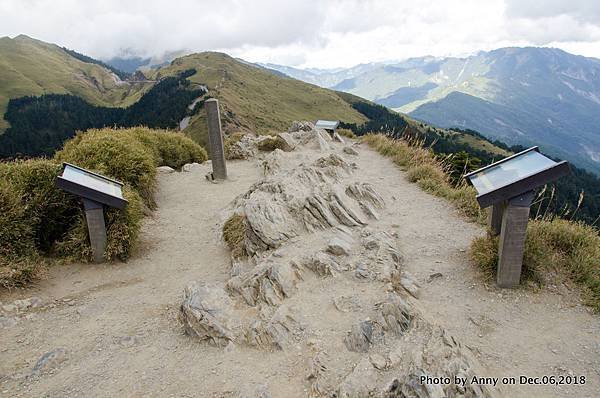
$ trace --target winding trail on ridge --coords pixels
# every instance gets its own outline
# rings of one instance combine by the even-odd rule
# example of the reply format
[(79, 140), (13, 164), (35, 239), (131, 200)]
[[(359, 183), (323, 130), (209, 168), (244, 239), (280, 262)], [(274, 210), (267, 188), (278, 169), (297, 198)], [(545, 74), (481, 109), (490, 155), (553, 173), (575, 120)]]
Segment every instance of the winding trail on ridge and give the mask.
[[(0, 396), (222, 396), (242, 385), (266, 384), (274, 397), (307, 395), (304, 349), (268, 352), (241, 346), (229, 351), (199, 343), (185, 335), (177, 318), (184, 287), (192, 281), (225, 283), (230, 276), (230, 255), (221, 238), (221, 230), (228, 204), (262, 177), (260, 159), (228, 162), (230, 180), (220, 184), (208, 183), (204, 177), (210, 166), (205, 164), (190, 171), (159, 175), (158, 210), (144, 221), (139, 247), (130, 262), (101, 265), (77, 264), (52, 268), (48, 276), (31, 288), (0, 294), (2, 305), (35, 295), (42, 300), (42, 305), (15, 316), (16, 323), (0, 327)], [(594, 397), (600, 395), (600, 319), (579, 303), (575, 293), (564, 291), (501, 290), (482, 281), (480, 274), (468, 261), (467, 250), (472, 239), (484, 233), (482, 228), (461, 218), (449, 203), (423, 192), (415, 185), (407, 182), (401, 170), (363, 144), (357, 147), (360, 156), (347, 159), (357, 163), (360, 178), (371, 183), (388, 204), (377, 224), (379, 229), (397, 233), (406, 261), (405, 267), (419, 282), (422, 288), (418, 305), (423, 312), (470, 348), (489, 373), (480, 376), (533, 376), (569, 374), (587, 376), (587, 383), (582, 386), (564, 386), (498, 387), (493, 389), (502, 395), (530, 397), (563, 396)], [(65, 358), (50, 371), (31, 376), (31, 370), (42, 355), (59, 347), (66, 350)], [(335, 309), (332, 305), (317, 309), (326, 329), (330, 327), (326, 319), (335, 319)], [(291, 162), (316, 155), (294, 151), (286, 155)], [(306, 281), (310, 289), (318, 292), (327, 288), (324, 281)], [(352, 370), (353, 363), (346, 363), (338, 371), (341, 375)], [(430, 279), (433, 273), (442, 273), (441, 277)]]

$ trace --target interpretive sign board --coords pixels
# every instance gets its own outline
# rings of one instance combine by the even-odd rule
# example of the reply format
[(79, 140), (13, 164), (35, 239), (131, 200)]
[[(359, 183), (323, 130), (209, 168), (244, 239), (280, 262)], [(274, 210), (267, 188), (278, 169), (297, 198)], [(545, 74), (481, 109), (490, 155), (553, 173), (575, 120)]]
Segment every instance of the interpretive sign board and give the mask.
[(64, 163), (62, 173), (56, 178), (56, 186), (68, 192), (81, 197), (84, 206), (90, 242), (95, 263), (104, 261), (104, 254), (107, 242), (105, 221), (104, 220), (104, 205), (121, 209), (125, 208), (129, 202), (123, 198), (122, 188), (123, 183), (68, 163)]
[(477, 200), (481, 207), (484, 208), (498, 202), (504, 201), (555, 180), (570, 173), (569, 165), (566, 161), (556, 162), (540, 153), (538, 147), (533, 147), (465, 175), (478, 192)]
[(318, 120), (317, 120), (315, 124), (315, 127), (319, 129), (323, 129), (331, 132), (335, 132), (335, 130), (339, 125), (339, 121)]
[(112, 207), (120, 209), (125, 208), (128, 202), (123, 197), (122, 191), (123, 183), (117, 181), (68, 163), (64, 163), (63, 171), (61, 175), (57, 177), (56, 183), (57, 187), (75, 195)]
[(497, 284), (502, 287), (514, 287), (519, 284), (522, 265), (525, 237), (529, 215), (530, 206), (534, 196), (534, 190), (539, 187), (570, 173), (570, 168), (566, 161), (556, 162), (540, 153), (538, 147), (533, 147), (465, 175), (469, 182), (473, 185), (477, 192), (477, 200), (481, 208), (493, 206), (489, 220), (490, 232), (495, 235), (500, 235), (498, 253)]

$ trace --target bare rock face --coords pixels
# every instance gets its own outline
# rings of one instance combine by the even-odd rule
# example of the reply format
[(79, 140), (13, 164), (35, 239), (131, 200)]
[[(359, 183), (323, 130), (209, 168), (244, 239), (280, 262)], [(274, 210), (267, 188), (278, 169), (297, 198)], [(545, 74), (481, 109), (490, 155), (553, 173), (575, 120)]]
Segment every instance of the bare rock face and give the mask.
[(335, 237), (329, 241), (327, 247), (328, 252), (334, 255), (341, 256), (341, 255), (348, 256), (351, 251), (351, 243), (346, 240), (339, 237)]
[(363, 357), (356, 365), (353, 370), (341, 383), (338, 388), (338, 394), (335, 396), (342, 398), (359, 398), (375, 396), (377, 389), (377, 374), (376, 370), (367, 357)]
[(369, 184), (354, 183), (348, 186), (342, 184), (343, 179), (352, 172), (352, 166), (342, 158), (334, 154), (319, 158), (311, 165), (303, 164), (291, 170), (282, 170), (281, 152), (274, 151), (272, 155), (267, 156), (263, 165), (267, 179), (253, 185), (247, 193), (238, 198), (236, 204), (246, 216), (247, 224), (246, 238), (244, 244), (247, 252), (252, 255), (265, 250), (278, 248), (285, 242), (303, 233), (334, 227), (341, 225), (351, 227), (367, 225), (369, 219), (375, 215), (375, 209), (385, 205), (382, 199)]
[(287, 348), (301, 337), (304, 330), (304, 326), (293, 310), (283, 306), (278, 308), (270, 319), (259, 319), (254, 321), (246, 331), (246, 340), (249, 345), (265, 349), (276, 348), (274, 349), (282, 350)]
[(343, 148), (343, 152), (350, 155), (357, 156), (358, 154), (358, 153), (355, 149), (350, 146), (346, 146)]
[(245, 134), (239, 141), (232, 143), (228, 150), (228, 159), (249, 159), (254, 157), (258, 154), (258, 149), (257, 145), (260, 140), (259, 137), (255, 136), (251, 134)]
[(376, 333), (376, 327), (373, 322), (369, 320), (365, 320), (353, 326), (344, 339), (344, 343), (349, 351), (358, 352), (367, 352), (371, 346), (374, 338), (374, 333)]
[(392, 293), (387, 300), (376, 304), (376, 312), (373, 319), (367, 319), (353, 326), (344, 339), (344, 342), (348, 350), (356, 352), (368, 352), (372, 345), (380, 341), (384, 334), (389, 334), (393, 336), (399, 336), (406, 332), (410, 327), (412, 319), (411, 310), (409, 304), (396, 295)]
[(303, 132), (307, 132), (315, 129), (315, 125), (311, 122), (303, 121), (294, 121), (288, 130), (289, 133), (302, 131)]
[(449, 377), (452, 381), (456, 375), (470, 380), (478, 371), (474, 368), (475, 360), (471, 353), (444, 330), (439, 327), (423, 324), (419, 329), (420, 343), (413, 346), (413, 350), (405, 355), (402, 374), (395, 377), (383, 392), (383, 397), (424, 397), (428, 398), (439, 397), (490, 397), (491, 393), (487, 388), (477, 385), (466, 384), (466, 386), (457, 385), (453, 383), (447, 385), (425, 384), (420, 381), (421, 375), (428, 375), (438, 377)]
[(172, 168), (168, 166), (160, 166), (158, 167), (157, 168), (157, 172), (161, 174), (169, 174), (174, 172), (175, 170)]
[(184, 293), (184, 299), (181, 306), (180, 317), (185, 329), (186, 333), (199, 339), (214, 345), (224, 347), (231, 341), (236, 340), (235, 332), (240, 329), (240, 323), (238, 318), (233, 309), (233, 304), (230, 298), (220, 286), (194, 283), (192, 283), (185, 288)]
[(296, 284), (300, 277), (296, 268), (290, 264), (282, 263), (284, 264), (261, 264), (257, 266), (250, 272), (236, 276), (230, 279), (227, 284), (227, 288), (233, 293), (241, 295), (248, 305), (254, 306), (261, 302), (263, 302), (273, 306), (279, 304), (283, 299), (292, 295), (296, 288)]
[(297, 144), (295, 140), (291, 134), (289, 133), (281, 133), (277, 135), (277, 139), (279, 140), (282, 145), (282, 150), (286, 152), (288, 152), (292, 151), (296, 148)]

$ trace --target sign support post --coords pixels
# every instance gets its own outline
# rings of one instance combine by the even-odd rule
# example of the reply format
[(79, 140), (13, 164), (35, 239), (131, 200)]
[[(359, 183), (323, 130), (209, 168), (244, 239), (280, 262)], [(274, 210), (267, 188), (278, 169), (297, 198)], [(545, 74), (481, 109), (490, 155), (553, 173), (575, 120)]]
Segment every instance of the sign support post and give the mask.
[(531, 203), (534, 196), (534, 191), (530, 191), (509, 200), (503, 212), (501, 220), (501, 231), (499, 240), (497, 278), (497, 286), (505, 288), (513, 288), (519, 285), (523, 259), (526, 233)]
[(207, 111), (208, 127), (210, 154), (213, 172), (212, 174), (213, 179), (224, 180), (227, 178), (227, 173), (221, 125), (219, 106), (218, 99), (212, 98), (205, 101), (205, 106)]
[(489, 218), (489, 228), (493, 236), (497, 236), (501, 233), (501, 229), (503, 213), (506, 206), (506, 202), (501, 202), (493, 205), (490, 211)]
[(106, 229), (104, 217), (104, 206), (100, 203), (88, 199), (82, 198), (85, 211), (85, 215), (93, 257), (95, 263), (100, 263), (104, 261), (104, 254), (107, 242)]

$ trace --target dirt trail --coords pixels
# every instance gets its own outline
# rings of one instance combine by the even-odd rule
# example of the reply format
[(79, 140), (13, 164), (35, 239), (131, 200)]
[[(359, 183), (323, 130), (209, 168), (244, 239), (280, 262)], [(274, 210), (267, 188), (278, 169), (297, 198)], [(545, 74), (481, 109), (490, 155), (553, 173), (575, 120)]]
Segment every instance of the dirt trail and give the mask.
[[(191, 280), (225, 284), (230, 277), (231, 258), (221, 239), (221, 229), (229, 203), (262, 177), (261, 160), (229, 162), (230, 181), (213, 185), (204, 179), (208, 164), (188, 172), (159, 175), (158, 210), (145, 221), (138, 251), (128, 263), (104, 265), (72, 265), (53, 268), (46, 279), (29, 289), (0, 295), (0, 300), (6, 307), (0, 327), (0, 396), (227, 396), (242, 387), (267, 386), (273, 397), (306, 396), (310, 389), (305, 362), (312, 357), (310, 341), (282, 351), (264, 351), (241, 345), (231, 349), (215, 348), (186, 336), (177, 318), (184, 288)], [(403, 172), (364, 145), (356, 148), (360, 156), (342, 155), (358, 165), (355, 178), (371, 183), (388, 204), (380, 219), (368, 227), (397, 234), (400, 247), (406, 258), (405, 268), (422, 284), (420, 299), (413, 301), (428, 319), (444, 328), (473, 351), (485, 370), (478, 376), (500, 376), (585, 375), (587, 383), (581, 386), (492, 387), (499, 395), (531, 397), (562, 396), (595, 397), (600, 395), (600, 319), (578, 304), (573, 294), (564, 296), (544, 291), (536, 293), (525, 290), (506, 291), (485, 284), (468, 260), (466, 251), (473, 238), (484, 233), (483, 229), (460, 218), (448, 203), (427, 194), (405, 180)], [(339, 379), (350, 373), (362, 354), (346, 352), (340, 334), (365, 315), (384, 289), (382, 282), (359, 282), (350, 277), (322, 278), (306, 275), (296, 295), (286, 300), (286, 305), (301, 312), (318, 343), (327, 348), (330, 378)], [(330, 303), (332, 297), (358, 294), (362, 301), (358, 315), (341, 313)], [(323, 155), (315, 151), (299, 150), (285, 154), (289, 168)], [(10, 306), (16, 299), (39, 297), (42, 304), (16, 314)], [(31, 372), (41, 355), (60, 348), (56, 359), (42, 373)], [(292, 240), (287, 251), (299, 250), (306, 241), (318, 246), (320, 235)], [(443, 274), (429, 282), (430, 274)], [(334, 149), (341, 154), (340, 143)]]

